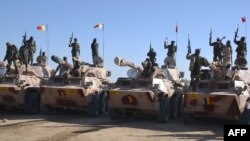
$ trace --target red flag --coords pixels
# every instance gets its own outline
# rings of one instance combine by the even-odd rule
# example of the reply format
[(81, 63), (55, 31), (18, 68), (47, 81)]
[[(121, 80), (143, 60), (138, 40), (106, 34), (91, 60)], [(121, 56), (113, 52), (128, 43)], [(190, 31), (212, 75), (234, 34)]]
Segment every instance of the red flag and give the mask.
[(241, 18), (241, 19), (243, 23), (246, 22), (246, 17), (245, 16)]
[(176, 34), (178, 31), (178, 24), (176, 24)]

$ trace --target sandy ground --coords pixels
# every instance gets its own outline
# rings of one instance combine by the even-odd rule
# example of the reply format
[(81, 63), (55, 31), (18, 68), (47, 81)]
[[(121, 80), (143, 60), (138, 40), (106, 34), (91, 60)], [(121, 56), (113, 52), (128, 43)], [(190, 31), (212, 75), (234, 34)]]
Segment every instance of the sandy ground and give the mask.
[(154, 118), (142, 116), (130, 117), (125, 117), (121, 120), (111, 120), (107, 114), (96, 118), (90, 118), (84, 112), (60, 111), (47, 116), (41, 114), (35, 115), (26, 115), (19, 111), (0, 111), (0, 136), (2, 141), (14, 141), (18, 140), (29, 141), (95, 141), (99, 140), (104, 141), (175, 141), (195, 141), (223, 140), (223, 123), (216, 121), (198, 121), (191, 125), (186, 125), (182, 123), (180, 119), (173, 120), (166, 124), (157, 123)]

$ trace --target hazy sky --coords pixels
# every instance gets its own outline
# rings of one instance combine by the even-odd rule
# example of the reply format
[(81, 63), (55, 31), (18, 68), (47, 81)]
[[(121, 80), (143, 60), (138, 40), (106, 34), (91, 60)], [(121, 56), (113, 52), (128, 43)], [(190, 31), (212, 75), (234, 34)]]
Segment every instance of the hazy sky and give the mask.
[[(177, 39), (178, 50), (177, 55), (177, 67), (185, 72), (185, 78), (190, 79), (188, 68), (189, 62), (185, 57), (187, 52), (187, 36), (190, 35), (192, 51), (196, 48), (201, 48), (201, 55), (212, 61), (213, 53), (212, 48), (208, 43), (210, 29), (213, 28), (213, 42), (218, 37), (226, 36), (224, 43), (228, 40), (231, 40), (233, 47), (234, 52), (236, 46), (233, 42), (234, 32), (239, 24), (239, 36), (245, 36), (249, 31), (250, 26), (246, 31), (246, 24), (241, 22), (241, 17), (246, 16), (247, 22), (250, 17), (249, 0), (39, 0), (1, 0), (0, 9), (0, 42), (1, 48), (0, 55), (0, 59), (3, 60), (6, 50), (6, 41), (13, 43), (18, 47), (21, 47), (22, 37), (26, 29), (28, 37), (33, 36), (37, 44), (37, 49), (36, 56), (38, 55), (40, 48), (47, 52), (47, 39), (49, 39), (49, 51), (50, 55), (67, 56), (71, 63), (71, 49), (68, 47), (69, 39), (73, 31), (75, 37), (77, 37), (81, 47), (81, 60), (88, 62), (92, 61), (90, 46), (93, 38), (97, 38), (99, 45), (99, 52), (102, 57), (103, 51), (103, 30), (92, 28), (98, 23), (104, 23), (105, 28), (104, 33), (105, 63), (105, 67), (112, 72), (111, 80), (115, 81), (117, 77), (127, 76), (126, 72), (130, 68), (123, 68), (116, 66), (113, 62), (114, 57), (119, 56), (124, 58), (139, 65), (145, 60), (151, 42), (154, 49), (157, 53), (157, 63), (162, 66), (167, 52), (163, 45), (165, 38), (168, 37), (169, 42)], [(49, 30), (44, 32), (38, 31), (36, 26), (48, 24)], [(179, 31), (177, 37), (175, 30), (177, 20), (178, 21)], [(51, 61), (48, 63), (54, 68), (58, 65)], [(236, 57), (235, 51), (232, 58)], [(250, 64), (249, 55), (247, 58)]]

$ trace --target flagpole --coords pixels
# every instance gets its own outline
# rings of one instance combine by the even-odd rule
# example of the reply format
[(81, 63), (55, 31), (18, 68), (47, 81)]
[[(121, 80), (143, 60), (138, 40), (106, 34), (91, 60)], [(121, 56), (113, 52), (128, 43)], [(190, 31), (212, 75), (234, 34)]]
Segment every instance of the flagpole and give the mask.
[(104, 32), (104, 28), (105, 28), (103, 23), (103, 67), (104, 65), (104, 50), (105, 52), (104, 45), (104, 38), (105, 40), (104, 36), (105, 38), (104, 34), (105, 36)]
[[(47, 54), (48, 58), (49, 58), (49, 54), (50, 56), (49, 51), (49, 31), (48, 24), (46, 24), (47, 36)], [(50, 59), (48, 59), (47, 59), (47, 64), (48, 64)]]
[(176, 21), (176, 47), (175, 60), (175, 64), (176, 66), (177, 55), (178, 41), (178, 29), (179, 31), (178, 27), (179, 29), (178, 25), (178, 21)]

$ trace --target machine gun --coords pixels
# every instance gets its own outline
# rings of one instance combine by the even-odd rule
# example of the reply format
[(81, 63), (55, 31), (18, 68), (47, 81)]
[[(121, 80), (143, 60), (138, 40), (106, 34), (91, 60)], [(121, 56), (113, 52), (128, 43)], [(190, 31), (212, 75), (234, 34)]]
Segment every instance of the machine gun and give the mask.
[(23, 37), (23, 42), (25, 46), (26, 43), (26, 39), (27, 35), (25, 30), (25, 34), (21, 37)]
[(209, 40), (211, 43), (212, 37), (212, 27), (209, 34)]
[(188, 53), (191, 53), (191, 45), (189, 35), (188, 33), (188, 44), (187, 49), (188, 47)]

